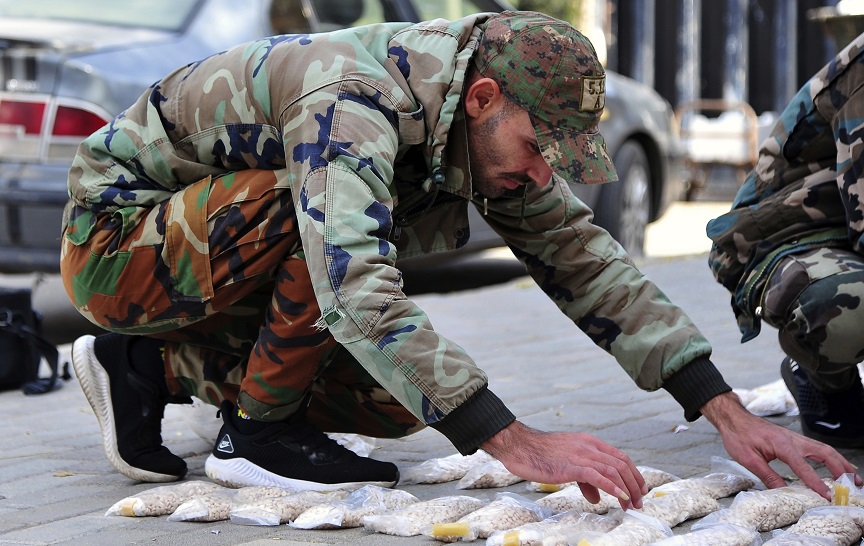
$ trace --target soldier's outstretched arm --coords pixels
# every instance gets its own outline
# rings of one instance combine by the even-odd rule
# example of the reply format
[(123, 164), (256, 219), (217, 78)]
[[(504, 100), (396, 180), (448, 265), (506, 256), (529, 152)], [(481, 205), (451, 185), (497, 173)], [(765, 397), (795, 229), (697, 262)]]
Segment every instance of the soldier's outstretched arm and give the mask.
[(512, 473), (527, 480), (545, 483), (556, 483), (578, 482), (587, 500), (595, 503), (600, 501), (598, 489), (617, 497), (622, 508), (641, 508), (643, 495), (647, 493), (644, 479), (628, 456), (616, 448), (590, 435), (582, 433), (552, 432), (539, 431), (526, 426), (518, 421), (514, 421), (481, 445), (482, 449), (498, 459)]
[[(714, 397), (701, 407), (701, 412), (717, 429), (721, 435), (724, 447), (731, 457), (759, 477), (768, 489), (787, 485), (782, 477), (768, 465), (772, 460), (779, 460), (788, 465), (795, 474), (809, 487), (830, 501), (831, 495), (828, 487), (817, 474), (808, 461), (823, 463), (835, 479), (845, 473), (856, 473), (855, 467), (832, 447), (801, 435), (752, 414), (744, 408), (736, 394), (729, 392)], [(861, 484), (861, 478), (856, 475), (856, 484)]]

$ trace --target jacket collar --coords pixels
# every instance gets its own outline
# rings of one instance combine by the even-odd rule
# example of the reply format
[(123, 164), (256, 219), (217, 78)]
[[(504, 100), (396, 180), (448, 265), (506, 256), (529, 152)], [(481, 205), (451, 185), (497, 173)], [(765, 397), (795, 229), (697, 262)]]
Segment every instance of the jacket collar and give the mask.
[[(401, 47), (407, 54), (407, 63), (410, 68), (406, 81), (413, 95), (423, 108), (426, 122), (426, 152), (429, 171), (433, 176), (423, 184), (426, 191), (432, 191), (432, 184), (440, 184), (439, 189), (468, 199), (472, 196), (466, 132), (462, 96), (466, 73), (477, 47), (482, 31), (480, 27), (493, 13), (481, 13), (453, 21), (448, 21), (440, 19), (411, 26), (393, 36), (390, 47)], [(441, 38), (441, 44), (437, 44), (434, 58), (428, 54), (429, 35)], [(440, 85), (430, 85), (430, 82), (440, 82)]]

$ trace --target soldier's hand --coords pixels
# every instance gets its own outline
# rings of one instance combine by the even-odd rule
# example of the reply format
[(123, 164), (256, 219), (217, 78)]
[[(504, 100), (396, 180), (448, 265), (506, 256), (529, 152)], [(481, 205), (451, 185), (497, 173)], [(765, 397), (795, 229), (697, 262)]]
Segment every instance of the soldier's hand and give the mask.
[[(825, 498), (831, 500), (830, 490), (807, 461), (822, 462), (835, 478), (845, 473), (855, 473), (855, 467), (832, 447), (755, 416), (743, 407), (736, 395), (730, 392), (716, 396), (701, 408), (702, 413), (720, 432), (724, 446), (731, 457), (759, 477), (768, 489), (787, 485), (782, 477), (767, 464), (776, 459), (785, 463), (809, 487)], [(856, 475), (856, 483), (860, 485), (862, 480)]]
[(617, 498), (622, 508), (642, 508), (641, 496), (647, 493), (644, 480), (634, 464), (623, 452), (590, 435), (581, 433), (545, 432), (534, 430), (516, 421), (482, 444), (482, 448), (497, 459), (512, 473), (526, 480), (554, 484), (578, 482), (586, 499), (593, 503), (600, 502), (599, 489)]

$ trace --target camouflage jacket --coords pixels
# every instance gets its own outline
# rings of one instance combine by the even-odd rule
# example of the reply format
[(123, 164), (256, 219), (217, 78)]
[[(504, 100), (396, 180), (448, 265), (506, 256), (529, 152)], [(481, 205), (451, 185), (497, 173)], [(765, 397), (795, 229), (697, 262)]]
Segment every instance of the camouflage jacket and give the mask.
[[(458, 447), (473, 424), (487, 420), (502, 428), (511, 414), (487, 388), (487, 378), (460, 346), (436, 333), (423, 311), (404, 295), (396, 258), (463, 246), (469, 236), (467, 208), (473, 195), (467, 165), (467, 144), (460, 101), (464, 75), (488, 13), (450, 22), (375, 25), (316, 35), (279, 36), (243, 45), (180, 69), (156, 84), (133, 106), (82, 144), (70, 172), (66, 238), (76, 245), (87, 240), (98, 214), (118, 215), (128, 230), (147, 208), (172, 197), (184, 185), (208, 176), (246, 168), (284, 169), (283, 181), (294, 195), (303, 248), (326, 326), (363, 366), (416, 416), (443, 432)], [(727, 388), (708, 359), (712, 349), (690, 319), (636, 269), (618, 244), (604, 231), (591, 224), (592, 212), (574, 197), (567, 184), (556, 178), (551, 185), (488, 202), (488, 221), (524, 262), (540, 286), (586, 334), (613, 355), (642, 389), (668, 388), (695, 419), (703, 399)], [(171, 266), (176, 288), (193, 287), (179, 297), (207, 298), (206, 247), (201, 255)], [(716, 381), (690, 381), (681, 370), (704, 371)], [(190, 237), (208, 240), (189, 225)], [(458, 408), (459, 419), (444, 419)]]
[(782, 113), (770, 136), (761, 146), (757, 164), (737, 194), (730, 212), (709, 222), (706, 230), (713, 243), (709, 258), (709, 265), (716, 279), (733, 294), (732, 305), (745, 342), (758, 335), (765, 283), (776, 265), (785, 255), (816, 247), (846, 247), (860, 253), (864, 252), (864, 203), (859, 196), (864, 195), (864, 149), (862, 145), (862, 121), (864, 117), (864, 37), (863, 33), (805, 84)]

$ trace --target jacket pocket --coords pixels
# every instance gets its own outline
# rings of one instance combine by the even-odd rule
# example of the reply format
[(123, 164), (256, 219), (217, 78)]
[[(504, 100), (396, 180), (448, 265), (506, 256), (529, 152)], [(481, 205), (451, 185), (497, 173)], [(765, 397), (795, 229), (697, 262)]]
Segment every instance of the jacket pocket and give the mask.
[(397, 111), (398, 121), (398, 136), (400, 145), (417, 145), (427, 141), (424, 109), (421, 105), (416, 111), (410, 112)]
[(208, 210), (207, 205), (211, 187), (211, 177), (207, 176), (173, 195), (170, 199), (166, 211), (165, 234), (165, 244), (162, 251), (163, 260), (168, 265), (170, 277), (170, 293), (173, 301), (201, 302), (210, 300), (214, 295), (210, 262), (207, 221)]

